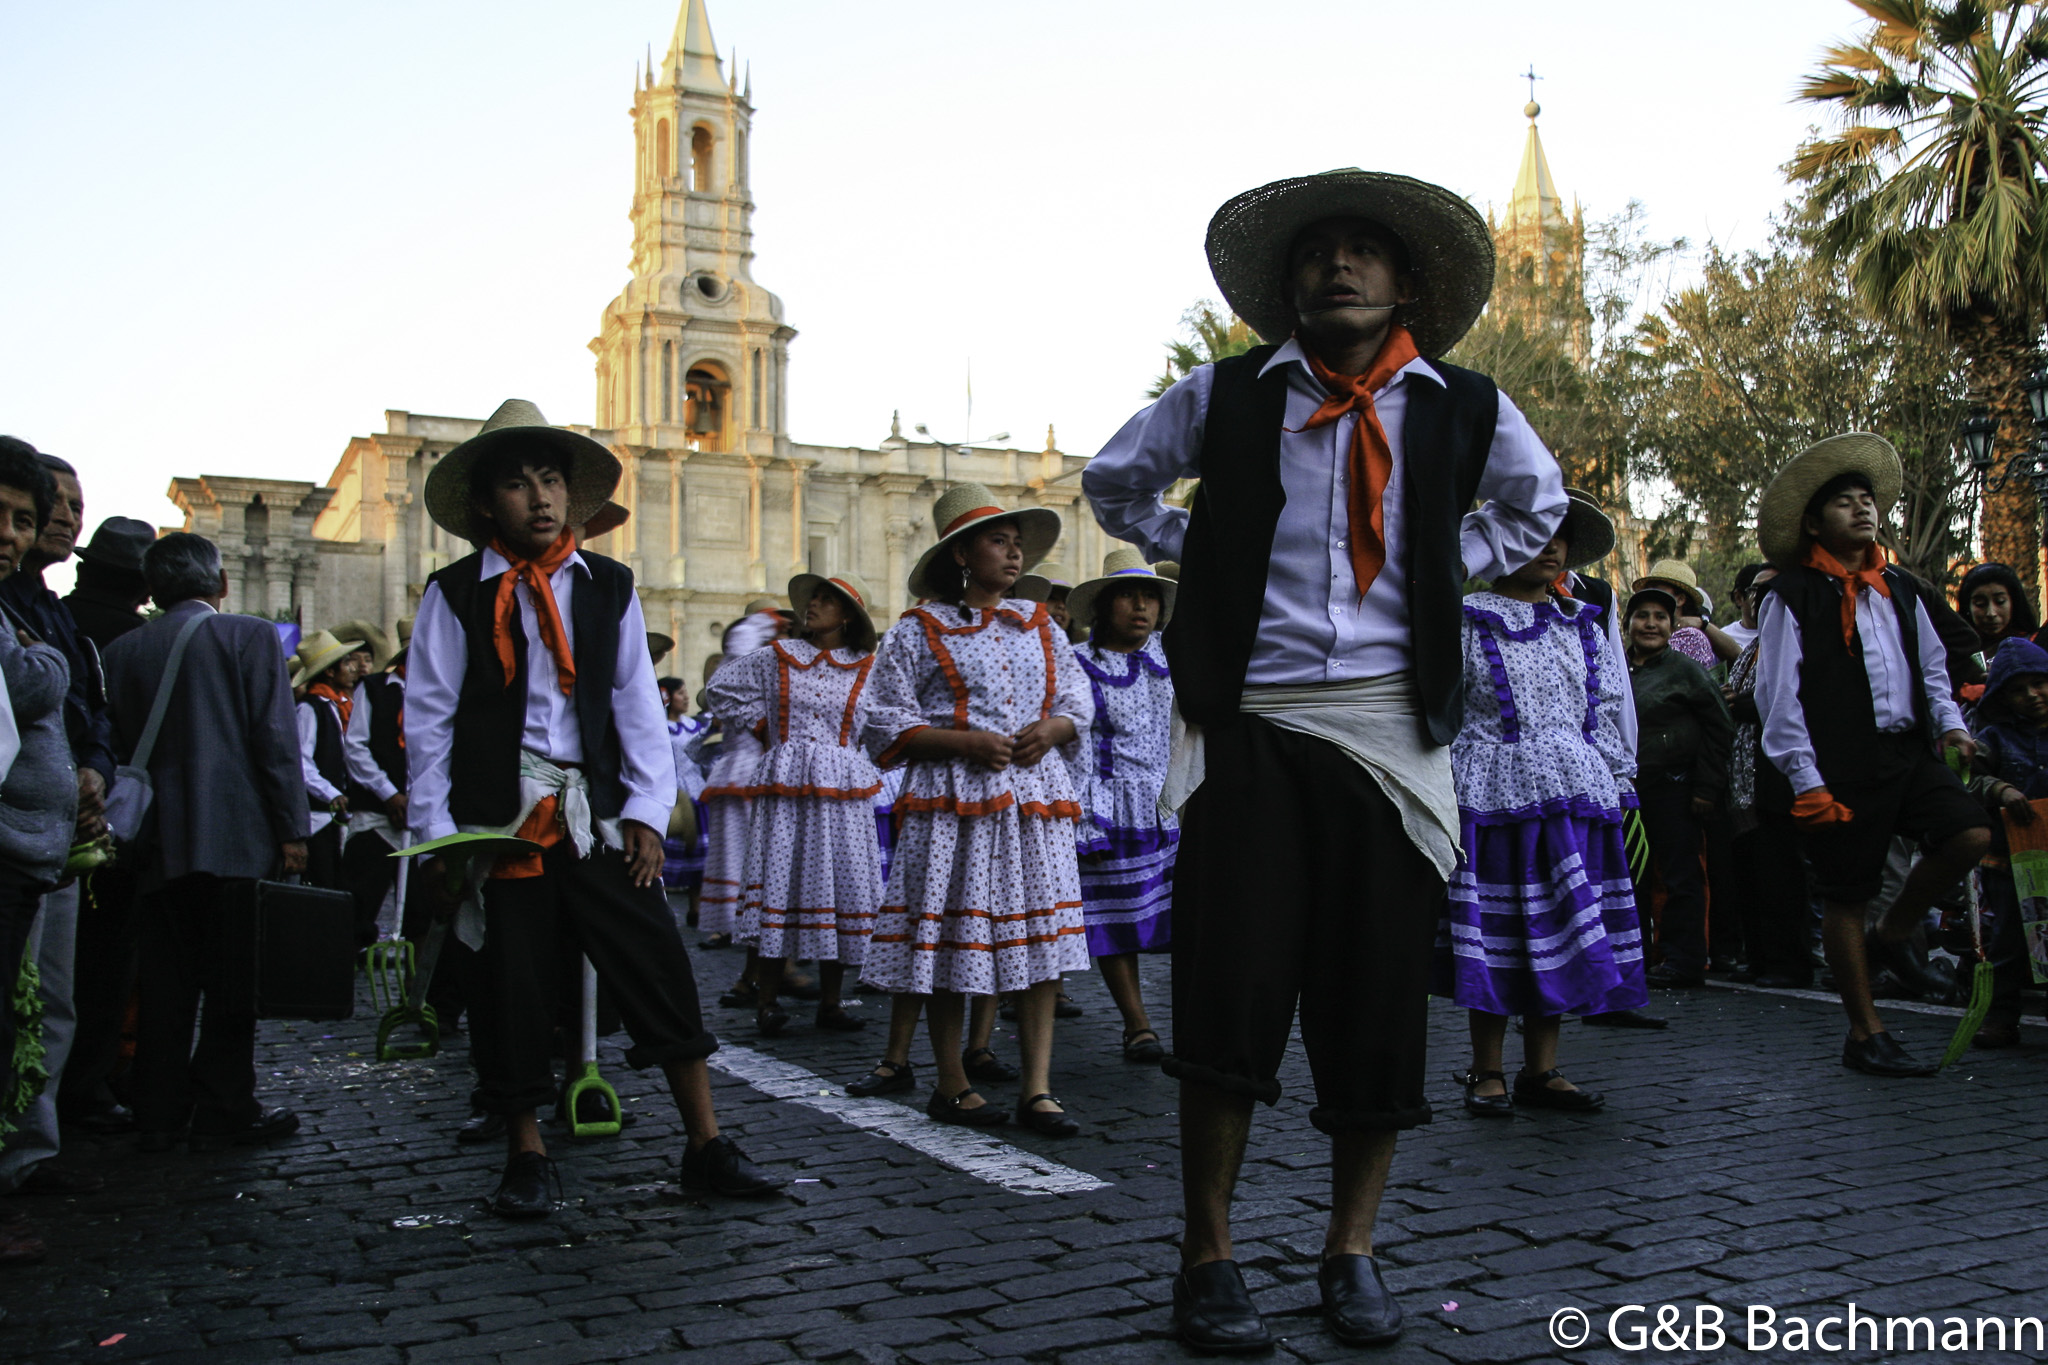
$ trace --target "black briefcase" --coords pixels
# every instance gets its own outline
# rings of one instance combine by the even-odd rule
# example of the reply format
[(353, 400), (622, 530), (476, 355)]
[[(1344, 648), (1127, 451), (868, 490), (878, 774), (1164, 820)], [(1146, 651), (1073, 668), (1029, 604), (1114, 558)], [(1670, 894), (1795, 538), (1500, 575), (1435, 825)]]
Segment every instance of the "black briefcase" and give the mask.
[(236, 1004), (261, 1019), (332, 1021), (353, 1017), (357, 956), (354, 898), (347, 892), (284, 882), (260, 881), (247, 884), (225, 904), (224, 950), (233, 960), (233, 969), (225, 973)]

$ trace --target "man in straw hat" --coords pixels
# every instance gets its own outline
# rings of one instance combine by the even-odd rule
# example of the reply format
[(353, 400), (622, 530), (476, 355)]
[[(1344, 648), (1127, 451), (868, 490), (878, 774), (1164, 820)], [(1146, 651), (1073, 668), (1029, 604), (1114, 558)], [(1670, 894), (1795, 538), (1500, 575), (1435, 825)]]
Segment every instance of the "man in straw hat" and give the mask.
[[(1460, 589), (1469, 576), (1493, 577), (1534, 558), (1558, 527), (1566, 502), (1556, 462), (1492, 380), (1438, 360), (1482, 312), (1493, 280), (1493, 249), (1485, 222), (1456, 194), (1408, 177), (1351, 169), (1278, 181), (1237, 196), (1210, 221), (1207, 252), (1223, 296), (1268, 344), (1193, 372), (1119, 431), (1084, 474), (1083, 486), (1107, 530), (1183, 567), (1180, 606), (1166, 642), (1190, 743), (1178, 747), (1167, 799), (1186, 798), (1175, 914), (1174, 1043), (1165, 1068), (1183, 1081), (1182, 1127), (1188, 1219), (1175, 1311), (1185, 1341), (1212, 1349), (1261, 1349), (1269, 1339), (1231, 1258), (1228, 1211), (1253, 1099), (1277, 1100), (1276, 1074), (1298, 997), (1320, 1100), (1312, 1121), (1334, 1138), (1335, 1198), (1320, 1281), (1331, 1326), (1349, 1344), (1392, 1340), (1401, 1319), (1371, 1257), (1371, 1230), (1398, 1131), (1429, 1120), (1423, 1089), (1426, 999), (1437, 910), (1457, 855), (1458, 813), (1445, 746), (1460, 728)], [(1162, 494), (1184, 476), (1201, 479), (1191, 512), (1166, 504)], [(1262, 906), (1259, 928), (1247, 933), (1243, 906)]]
[(1928, 1076), (1939, 1068), (1913, 1059), (1886, 1030), (1872, 1003), (1865, 909), (1880, 894), (1887, 852), (1894, 835), (1914, 839), (1927, 850), (1882, 918), (1880, 938), (1902, 939), (1990, 848), (1988, 818), (1936, 753), (1954, 748), (1967, 760), (1976, 749), (1950, 693), (1945, 653), (1917, 581), (1889, 565), (1879, 531), (1902, 489), (1903, 470), (1895, 449), (1879, 435), (1852, 432), (1823, 439), (1786, 464), (1765, 490), (1758, 511), (1758, 544), (1778, 573), (1759, 617), (1756, 699), (1767, 766), (1757, 773), (1759, 805), (1792, 814), (1824, 904), (1823, 947), (1851, 1025), (1842, 1064), (1878, 1076)]
[[(407, 820), (422, 842), (464, 831), (517, 834), (544, 846), (543, 853), (499, 858), (457, 915), (457, 935), (480, 952), (469, 1018), (481, 1106), (507, 1119), (508, 1161), (492, 1207), (506, 1218), (547, 1216), (552, 1171), (535, 1113), (557, 1096), (551, 1062), (560, 931), (566, 931), (598, 970), (633, 1039), (630, 1064), (663, 1067), (686, 1130), (683, 1183), (727, 1194), (762, 1194), (784, 1183), (748, 1161), (717, 1125), (704, 1058), (717, 1046), (701, 1019), (690, 962), (660, 887), (661, 837), (675, 795), (675, 775), (632, 575), (622, 564), (579, 549), (567, 527), (586, 522), (619, 482), (620, 464), (602, 444), (548, 423), (533, 404), (510, 399), (468, 441), (443, 457), (427, 479), (425, 502), (436, 523), (479, 547), (433, 576), (420, 605), (409, 658), (404, 735), (411, 777)], [(430, 885), (445, 890), (448, 871), (436, 857), (419, 870)]]
[(338, 639), (331, 631), (319, 630), (301, 639), (292, 687), (301, 694), (296, 709), (305, 785), (312, 813), (306, 880), (317, 887), (342, 887), (341, 856), (350, 782), (342, 740), (349, 723), (363, 639)]

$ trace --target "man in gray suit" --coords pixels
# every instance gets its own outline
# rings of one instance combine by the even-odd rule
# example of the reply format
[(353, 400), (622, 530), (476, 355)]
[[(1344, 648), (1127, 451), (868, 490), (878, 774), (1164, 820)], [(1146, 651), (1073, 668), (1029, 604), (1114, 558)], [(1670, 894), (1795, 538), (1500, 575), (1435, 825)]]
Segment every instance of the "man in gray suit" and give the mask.
[[(207, 616), (190, 639), (150, 761), (155, 832), (140, 869), (142, 965), (133, 1105), (144, 1151), (169, 1150), (189, 1124), (191, 1149), (268, 1141), (297, 1131), (297, 1114), (260, 1105), (254, 1096), (254, 1015), (229, 1010), (223, 978), (222, 907), (241, 882), (304, 871), (309, 823), (292, 702), (280, 642), (272, 624), (254, 617), (216, 614), (228, 588), (216, 546), (199, 536), (175, 532), (155, 541), (143, 556), (143, 572), (162, 616), (112, 642), (105, 657), (118, 754), (132, 756), (147, 721), (175, 639), (194, 616)], [(208, 996), (196, 1049), (191, 1042), (201, 994)]]

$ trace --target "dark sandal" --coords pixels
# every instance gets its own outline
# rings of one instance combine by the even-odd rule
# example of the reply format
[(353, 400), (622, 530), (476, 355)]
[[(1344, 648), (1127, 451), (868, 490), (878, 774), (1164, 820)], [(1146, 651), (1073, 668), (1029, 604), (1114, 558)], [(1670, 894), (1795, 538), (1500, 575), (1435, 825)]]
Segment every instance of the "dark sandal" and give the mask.
[(1158, 1064), (1166, 1055), (1160, 1036), (1154, 1029), (1145, 1028), (1124, 1034), (1122, 1050), (1124, 1061), (1145, 1064)]
[(866, 1026), (868, 1020), (852, 1015), (840, 1005), (820, 1006), (815, 1017), (815, 1026), (821, 1029), (846, 1032), (862, 1031)]
[(1008, 1117), (992, 1104), (986, 1103), (971, 1108), (963, 1107), (962, 1102), (966, 1097), (977, 1096), (977, 1092), (970, 1088), (948, 1098), (935, 1089), (927, 1105), (928, 1116), (937, 1121), (961, 1126), (980, 1127), (1000, 1126)]
[(1015, 1081), (1021, 1077), (1021, 1070), (1001, 1061), (990, 1048), (982, 1047), (963, 1052), (962, 1063), (965, 1074), (975, 1080), (1006, 1083)]
[(739, 980), (719, 997), (719, 1003), (722, 1007), (739, 1009), (748, 1008), (757, 1008), (759, 1004), (758, 987), (751, 981)]
[(1060, 1103), (1050, 1092), (1019, 1099), (1015, 1117), (1018, 1123), (1042, 1135), (1058, 1137), (1075, 1136), (1080, 1130), (1079, 1123), (1063, 1110), (1040, 1111), (1032, 1107), (1041, 1100)]
[(1061, 990), (1056, 997), (1054, 1012), (1055, 1019), (1068, 1019), (1080, 1017), (1085, 1013), (1085, 1009), (1065, 993)]
[[(1463, 1106), (1468, 1112), (1484, 1117), (1513, 1117), (1514, 1099), (1507, 1092), (1505, 1073), (1499, 1070), (1469, 1071), (1453, 1074), (1453, 1079), (1464, 1088)], [(1476, 1093), (1478, 1086), (1489, 1079), (1503, 1082), (1503, 1094), (1482, 1097)]]
[(1554, 1109), (1569, 1112), (1591, 1113), (1600, 1111), (1604, 1106), (1604, 1098), (1598, 1093), (1580, 1089), (1562, 1090), (1551, 1087), (1548, 1083), (1553, 1078), (1563, 1079), (1561, 1068), (1553, 1068), (1533, 1077), (1525, 1071), (1519, 1072), (1514, 1083), (1514, 1097), (1517, 1104)]
[(788, 1012), (773, 1004), (762, 1004), (757, 1008), (756, 1015), (757, 1029), (762, 1037), (775, 1037), (781, 1035), (791, 1020)]
[(910, 1091), (915, 1086), (914, 1067), (907, 1062), (899, 1064), (885, 1059), (878, 1062), (871, 1073), (846, 1084), (844, 1088), (847, 1094), (859, 1097), (869, 1097)]

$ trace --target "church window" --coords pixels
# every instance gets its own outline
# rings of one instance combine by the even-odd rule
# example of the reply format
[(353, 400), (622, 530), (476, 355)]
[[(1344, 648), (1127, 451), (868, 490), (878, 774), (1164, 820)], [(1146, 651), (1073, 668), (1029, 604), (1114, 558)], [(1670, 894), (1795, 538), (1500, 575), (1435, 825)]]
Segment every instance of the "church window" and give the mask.
[(691, 135), (692, 189), (700, 193), (710, 193), (712, 189), (712, 153), (713, 139), (710, 130), (701, 124), (693, 128)]
[(665, 119), (657, 121), (655, 145), (655, 179), (658, 184), (671, 177), (674, 167), (671, 151), (671, 138), (669, 122)]
[(752, 372), (750, 385), (753, 429), (759, 430), (764, 427), (764, 368), (762, 351), (757, 348), (752, 353)]
[(731, 384), (722, 372), (708, 365), (691, 367), (686, 374), (685, 411), (686, 441), (690, 448), (700, 450), (722, 450), (727, 448), (726, 435), (727, 409)]
[(672, 342), (665, 342), (662, 349), (660, 375), (660, 421), (666, 423), (673, 421), (674, 365), (674, 346)]
[(808, 540), (807, 572), (821, 576), (829, 574), (831, 570), (828, 552), (828, 538), (821, 535), (811, 535)]
[(244, 514), (244, 538), (246, 546), (254, 547), (266, 545), (269, 538), (270, 510), (264, 502), (262, 494), (253, 494)]

